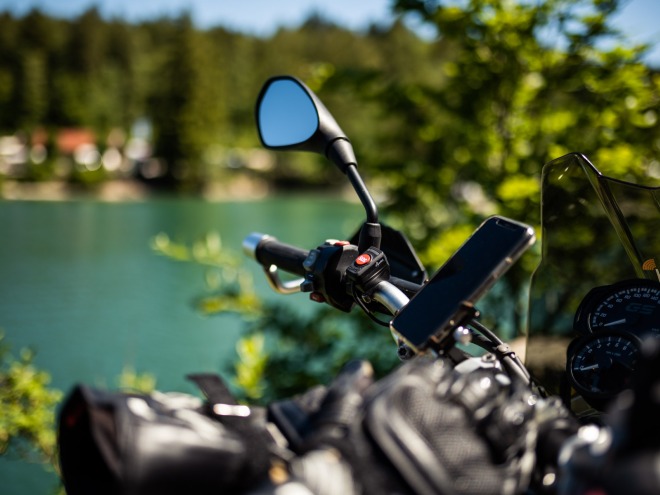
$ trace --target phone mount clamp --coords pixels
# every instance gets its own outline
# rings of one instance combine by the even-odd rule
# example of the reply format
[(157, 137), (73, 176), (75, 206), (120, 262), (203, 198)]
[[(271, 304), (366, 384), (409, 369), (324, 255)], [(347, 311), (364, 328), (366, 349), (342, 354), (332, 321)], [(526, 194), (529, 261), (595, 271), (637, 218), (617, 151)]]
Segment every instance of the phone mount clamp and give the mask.
[(446, 327), (442, 329), (430, 338), (428, 342), (431, 349), (439, 355), (444, 355), (458, 342), (465, 343), (465, 333), (459, 330), (466, 327), (471, 322), (479, 317), (480, 314), (476, 307), (470, 301), (463, 301), (458, 309)]

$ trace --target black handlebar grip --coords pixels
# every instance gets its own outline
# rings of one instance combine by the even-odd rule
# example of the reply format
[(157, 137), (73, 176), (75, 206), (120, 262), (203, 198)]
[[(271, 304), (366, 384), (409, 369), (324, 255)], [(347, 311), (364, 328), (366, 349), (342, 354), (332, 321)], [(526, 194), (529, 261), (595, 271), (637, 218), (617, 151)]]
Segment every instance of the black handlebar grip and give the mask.
[(309, 251), (280, 242), (274, 237), (268, 235), (257, 233), (251, 233), (243, 242), (243, 249), (246, 254), (254, 259), (266, 268), (272, 265), (276, 265), (279, 268), (290, 273), (304, 276), (306, 272), (303, 264), (309, 255)]

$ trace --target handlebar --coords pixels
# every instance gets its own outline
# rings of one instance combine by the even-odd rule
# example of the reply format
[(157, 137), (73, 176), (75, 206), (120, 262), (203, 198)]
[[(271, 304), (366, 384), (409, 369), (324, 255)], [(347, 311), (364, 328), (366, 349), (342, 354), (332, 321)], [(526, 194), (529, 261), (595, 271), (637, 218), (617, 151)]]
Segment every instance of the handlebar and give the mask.
[[(387, 279), (379, 278), (364, 294), (358, 295), (353, 293), (351, 283), (345, 275), (348, 268), (355, 261), (359, 254), (356, 246), (348, 246), (343, 250), (346, 243), (338, 242), (334, 244), (338, 252), (343, 249), (338, 258), (331, 253), (327, 256), (321, 255), (318, 249), (312, 251), (306, 250), (284, 243), (269, 235), (258, 233), (252, 233), (246, 237), (242, 244), (244, 253), (262, 265), (271, 286), (280, 293), (293, 293), (301, 290), (312, 292), (315, 300), (327, 302), (334, 306), (344, 310), (349, 310), (356, 297), (361, 297), (361, 304), (366, 300), (374, 301), (392, 315), (408, 303), (410, 296), (419, 290), (421, 286), (390, 276), (388, 271)], [(278, 269), (304, 277), (302, 279), (283, 283), (277, 274)], [(331, 257), (335, 262), (330, 262)]]
[(408, 296), (394, 284), (390, 282), (384, 281), (378, 284), (373, 291), (373, 299), (381, 304), (393, 315), (405, 306), (409, 301)]
[(309, 255), (309, 251), (287, 244), (281, 242), (274, 237), (265, 234), (253, 233), (246, 237), (243, 243), (243, 252), (258, 262), (266, 268), (274, 265), (290, 273), (304, 276), (306, 272), (303, 264)]

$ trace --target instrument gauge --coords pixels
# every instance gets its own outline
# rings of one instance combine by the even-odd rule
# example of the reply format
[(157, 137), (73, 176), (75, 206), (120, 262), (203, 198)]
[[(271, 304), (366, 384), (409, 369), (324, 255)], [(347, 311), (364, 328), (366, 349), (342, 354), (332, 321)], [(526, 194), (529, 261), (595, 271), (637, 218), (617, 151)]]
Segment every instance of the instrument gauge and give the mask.
[(634, 335), (615, 331), (602, 331), (580, 338), (572, 344), (570, 355), (567, 365), (569, 378), (575, 389), (584, 396), (605, 399), (613, 397), (623, 390), (630, 387), (637, 365), (640, 354), (641, 341)]
[(594, 333), (606, 330), (626, 331), (640, 336), (651, 334), (660, 337), (660, 282), (644, 279), (633, 279), (594, 289), (585, 298), (576, 316), (575, 324), (576, 330), (586, 333)]

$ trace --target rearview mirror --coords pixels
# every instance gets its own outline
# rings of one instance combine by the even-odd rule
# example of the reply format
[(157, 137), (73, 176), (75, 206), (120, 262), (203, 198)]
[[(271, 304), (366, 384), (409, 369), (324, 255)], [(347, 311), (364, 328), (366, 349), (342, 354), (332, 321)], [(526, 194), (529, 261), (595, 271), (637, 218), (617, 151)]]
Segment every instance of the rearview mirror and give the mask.
[(278, 150), (291, 149), (310, 151), (324, 155), (339, 167), (342, 172), (346, 173), (347, 167), (357, 164), (352, 145), (333, 117), (316, 95), (304, 83), (292, 76), (278, 76), (268, 80), (262, 89), (257, 101), (256, 113), (257, 125), (260, 139), (265, 147)]
[(315, 105), (307, 91), (295, 80), (288, 78), (280, 78), (273, 81), (264, 88), (257, 109), (257, 120), (260, 136), (264, 145), (271, 148), (288, 148), (300, 145), (311, 139), (319, 127), (319, 117)]

